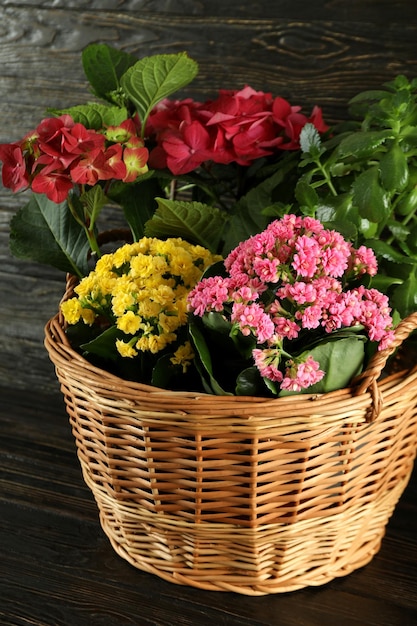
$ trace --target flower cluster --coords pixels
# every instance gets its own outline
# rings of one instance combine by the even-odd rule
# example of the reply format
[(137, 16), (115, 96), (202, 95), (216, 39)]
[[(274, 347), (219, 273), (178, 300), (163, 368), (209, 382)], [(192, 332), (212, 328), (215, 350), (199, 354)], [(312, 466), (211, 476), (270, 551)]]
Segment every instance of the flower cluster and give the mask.
[[(325, 336), (343, 328), (362, 327), (369, 340), (378, 343), (379, 350), (387, 347), (392, 340), (393, 333), (388, 298), (377, 290), (360, 284), (360, 277), (376, 275), (377, 264), (373, 251), (363, 246), (356, 249), (336, 231), (328, 230), (316, 219), (289, 214), (271, 224), (262, 232), (239, 244), (224, 260), (227, 276), (210, 276), (202, 279), (191, 292), (188, 299), (190, 311), (196, 316), (202, 317), (211, 312), (219, 313), (232, 324), (231, 334), (240, 334), (254, 339), (252, 358), (262, 377), (279, 385), (282, 390), (299, 391), (320, 381), (326, 375), (306, 348), (309, 333), (320, 332)], [(293, 356), (290, 345), (299, 339), (302, 346), (300, 355)], [(352, 281), (356, 281), (357, 286), (347, 288)]]
[(163, 100), (152, 112), (147, 123), (147, 135), (152, 137), (157, 145), (150, 153), (150, 162), (154, 168), (167, 167), (174, 175), (189, 173), (208, 161), (224, 164), (235, 163), (246, 166), (251, 164), (254, 160), (271, 155), (278, 150), (291, 150), (298, 149), (300, 132), (307, 123), (312, 123), (319, 132), (325, 132), (329, 127), (323, 122), (321, 109), (315, 106), (310, 117), (303, 115), (299, 106), (292, 106), (286, 99), (246, 87), (240, 90), (220, 90), (217, 98), (200, 103), (191, 99), (177, 100)]
[[(200, 246), (191, 244), (178, 238), (165, 240), (146, 237), (135, 243), (123, 245), (113, 253), (103, 255), (97, 262), (95, 269), (74, 288), (77, 295), (61, 304), (61, 309), (67, 323), (73, 325), (81, 321), (89, 325), (95, 324), (106, 331), (111, 344), (109, 352), (115, 346), (119, 355), (130, 358), (136, 357), (140, 353), (148, 352), (154, 354), (162, 351), (168, 346), (177, 342), (179, 329), (185, 325), (187, 320), (186, 301), (189, 291), (197, 282), (206, 268), (219, 258)], [(188, 343), (178, 346), (172, 357), (172, 363), (183, 366), (184, 371), (193, 355)], [(103, 339), (99, 350), (103, 351)], [(94, 345), (89, 347), (94, 351)]]
[(118, 127), (110, 126), (98, 131), (86, 128), (83, 124), (74, 122), (71, 116), (66, 114), (56, 118), (46, 118), (37, 127), (18, 142), (0, 145), (0, 158), (3, 162), (2, 174), (3, 184), (15, 192), (30, 186), (35, 193), (44, 194), (52, 201), (58, 203), (64, 201), (75, 186), (93, 186), (100, 181), (115, 179), (128, 183), (147, 171), (148, 150), (138, 135), (136, 126), (131, 119), (123, 121)]

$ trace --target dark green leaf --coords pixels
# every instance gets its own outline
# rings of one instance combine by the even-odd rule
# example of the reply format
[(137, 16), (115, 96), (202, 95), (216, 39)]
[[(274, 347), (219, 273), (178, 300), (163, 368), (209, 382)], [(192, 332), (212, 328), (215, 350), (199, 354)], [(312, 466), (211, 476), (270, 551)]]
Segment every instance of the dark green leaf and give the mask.
[(368, 239), (366, 243), (367, 246), (372, 248), (377, 256), (391, 262), (400, 264), (411, 265), (415, 265), (417, 261), (411, 257), (402, 254), (395, 250), (392, 246), (385, 242), (380, 240), (372, 239)]
[(145, 225), (145, 235), (159, 238), (172, 237), (180, 237), (192, 243), (199, 244), (213, 252), (216, 252), (228, 217), (226, 213), (217, 208), (197, 202), (188, 202), (156, 198), (158, 207), (153, 216)]
[(136, 183), (126, 184), (117, 182), (111, 186), (108, 195), (111, 199), (121, 205), (125, 217), (133, 236), (134, 240), (137, 241), (145, 235), (145, 225), (152, 217), (157, 207), (156, 197), (162, 192), (158, 179), (153, 177), (153, 172), (148, 172), (137, 179)]
[(377, 149), (388, 139), (393, 137), (392, 131), (386, 130), (380, 131), (365, 131), (355, 132), (345, 137), (340, 143), (337, 150), (338, 158), (344, 158), (352, 156), (360, 158), (372, 157)]
[(173, 378), (182, 371), (182, 367), (171, 363), (172, 353), (168, 354), (165, 354), (158, 359), (152, 370), (152, 374), (150, 383), (155, 386), (165, 389), (169, 389)]
[(120, 80), (122, 76), (127, 70), (137, 62), (137, 58), (121, 50), (116, 49), (106, 44), (94, 44), (89, 45), (83, 50), (82, 57), (82, 61), (84, 72), (92, 87), (93, 93), (98, 97), (113, 102), (115, 99), (114, 95), (120, 88)]
[(191, 317), (189, 328), (190, 334), (195, 352), (198, 354), (199, 359), (196, 359), (196, 366), (201, 375), (202, 381), (206, 389), (210, 389), (210, 392), (219, 395), (233, 395), (223, 389), (214, 377), (212, 362), (209, 349), (202, 333), (197, 324), (193, 322)]
[(318, 206), (319, 200), (316, 190), (312, 186), (305, 182), (299, 181), (296, 186), (295, 191), (295, 195), (296, 199), (302, 208), (304, 206), (309, 208), (312, 215), (313, 215)]
[(225, 255), (242, 241), (257, 233), (262, 231), (268, 224), (268, 216), (264, 214), (264, 209), (270, 206), (274, 191), (285, 179), (287, 169), (292, 169), (293, 165), (291, 161), (287, 161), (284, 167), (278, 167), (270, 176), (254, 187), (235, 204), (233, 214), (227, 226), (227, 230), (225, 234), (223, 253)]
[(263, 381), (258, 370), (255, 366), (252, 366), (243, 370), (238, 376), (236, 383), (235, 394), (241, 396), (255, 396), (264, 395), (265, 390)]
[[(353, 335), (348, 337), (325, 341), (306, 353), (305, 356), (311, 354), (315, 361), (319, 362), (321, 370), (325, 371), (325, 375), (322, 380), (298, 393), (325, 393), (339, 389), (345, 388), (350, 382), (362, 369), (365, 354), (363, 337)], [(294, 392), (281, 391), (279, 395), (293, 395)]]
[(147, 118), (150, 112), (159, 101), (168, 97), (191, 82), (198, 73), (198, 64), (184, 52), (177, 54), (165, 54), (146, 57), (139, 61), (125, 73), (121, 81), (122, 88), (136, 108), (144, 128)]
[(85, 192), (80, 196), (80, 200), (83, 206), (87, 212), (90, 219), (90, 227), (92, 228), (96, 222), (99, 215), (107, 200), (107, 199), (101, 186), (96, 184)]
[(379, 180), (379, 172), (377, 167), (371, 167), (360, 174), (355, 180), (352, 187), (353, 191), (353, 202), (358, 208), (360, 216), (365, 218), (372, 222), (383, 222), (388, 218), (391, 212), (391, 207), (389, 195), (382, 187)]
[(103, 358), (113, 360), (117, 359), (119, 354), (115, 344), (116, 340), (127, 336), (115, 326), (111, 326), (95, 338), (88, 342), (81, 345), (81, 347), (85, 352), (94, 354)]
[(89, 248), (88, 241), (83, 227), (77, 223), (70, 213), (66, 202), (57, 204), (49, 200), (43, 195), (33, 194), (28, 203), (18, 211), (11, 221), (10, 236), (10, 245), (12, 253), (16, 256), (52, 266), (62, 271), (71, 273), (81, 277), (88, 273), (87, 259)]
[(417, 310), (417, 285), (416, 270), (414, 270), (402, 284), (393, 289), (390, 299), (390, 303), (393, 308), (399, 311), (399, 312), (402, 317), (406, 317)]
[(402, 191), (407, 185), (409, 177), (409, 173), (407, 159), (404, 153), (399, 145), (396, 142), (392, 147), (380, 160), (380, 174), (383, 187), (388, 191), (393, 192)]

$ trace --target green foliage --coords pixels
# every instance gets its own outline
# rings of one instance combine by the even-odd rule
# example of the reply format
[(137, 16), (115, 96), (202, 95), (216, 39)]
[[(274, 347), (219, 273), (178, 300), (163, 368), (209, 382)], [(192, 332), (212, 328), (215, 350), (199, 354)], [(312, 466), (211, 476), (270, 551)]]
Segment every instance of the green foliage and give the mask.
[(136, 108), (144, 129), (149, 114), (153, 107), (159, 102), (185, 86), (194, 79), (198, 71), (197, 63), (188, 57), (186, 53), (166, 55), (157, 55), (150, 57), (146, 57), (137, 62), (124, 73), (121, 79), (121, 85), (124, 92)]
[(343, 124), (333, 130), (331, 138), (322, 143), (307, 125), (302, 131), (300, 139), (303, 155), (295, 170), (298, 179), (290, 202), (293, 209), (301, 213), (313, 215), (325, 223), (326, 227), (334, 228), (350, 238), (356, 246), (365, 245), (374, 249), (379, 261), (378, 279), (384, 277), (385, 290), (403, 317), (414, 309), (417, 297), (415, 274), (417, 259), (416, 235), (417, 231), (417, 81), (409, 81), (403, 76), (398, 76), (395, 80), (386, 84), (384, 89), (366, 91), (350, 100), (352, 117), (358, 119), (356, 123)]
[(19, 258), (30, 259), (40, 263), (51, 265), (65, 272), (71, 273), (81, 277), (88, 272), (87, 259), (89, 248), (89, 243), (84, 229), (74, 218), (69, 210), (66, 202), (57, 204), (49, 200), (44, 195), (33, 194), (28, 203), (19, 210), (11, 221), (10, 234), (10, 245), (12, 253)]
[(320, 369), (326, 372), (322, 380), (315, 384), (307, 388), (297, 392), (281, 391), (279, 395), (291, 395), (295, 393), (325, 393), (346, 387), (355, 376), (361, 372), (365, 356), (365, 342), (366, 338), (353, 332), (345, 332), (343, 333), (336, 333), (327, 339), (323, 339), (318, 345), (304, 352), (305, 356), (310, 355), (320, 364)]
[(118, 105), (123, 105), (124, 101), (121, 91), (121, 78), (127, 70), (137, 62), (137, 58), (123, 51), (114, 48), (105, 44), (91, 44), (83, 50), (82, 57), (82, 63), (85, 74), (90, 83), (94, 95), (101, 99), (105, 100)]
[(131, 231), (134, 241), (137, 241), (144, 236), (146, 224), (152, 217), (157, 207), (157, 203), (156, 199), (163, 191), (160, 180), (153, 175), (153, 172), (148, 172), (137, 179), (135, 183), (126, 184), (116, 181), (110, 188), (108, 192), (108, 197), (121, 206), (128, 225)]
[(99, 103), (90, 103), (85, 105), (79, 105), (62, 109), (55, 109), (49, 108), (48, 112), (54, 115), (59, 116), (65, 114), (70, 115), (76, 123), (81, 123), (87, 128), (96, 130), (100, 130), (106, 126), (118, 126), (129, 117), (126, 107), (112, 106)]
[(183, 238), (193, 243), (202, 245), (213, 252), (217, 251), (227, 215), (218, 208), (196, 202), (186, 202), (161, 198), (156, 198), (157, 208), (152, 218), (146, 223), (145, 234), (152, 237), (163, 238), (170, 236)]

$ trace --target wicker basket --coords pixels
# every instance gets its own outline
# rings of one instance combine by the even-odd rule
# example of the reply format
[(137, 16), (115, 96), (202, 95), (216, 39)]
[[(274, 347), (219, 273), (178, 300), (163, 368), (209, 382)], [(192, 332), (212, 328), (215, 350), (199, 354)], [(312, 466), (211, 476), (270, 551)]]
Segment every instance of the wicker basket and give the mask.
[[(377, 383), (390, 351), (379, 352), (353, 387), (322, 395), (306, 395), (272, 399), (244, 397), (224, 397), (168, 391), (122, 380), (91, 365), (70, 347), (64, 331), (62, 318), (58, 314), (46, 325), (46, 346), (60, 381), (76, 442), (84, 479), (94, 494), (100, 513), (101, 524), (116, 552), (136, 567), (176, 583), (209, 590), (226, 590), (253, 596), (295, 590), (306, 586), (320, 585), (367, 564), (378, 550), (388, 521), (412, 471), (417, 441), (417, 365), (402, 367)], [(397, 348), (417, 326), (417, 312), (401, 323), (396, 332)], [(71, 280), (65, 298), (71, 292)]]

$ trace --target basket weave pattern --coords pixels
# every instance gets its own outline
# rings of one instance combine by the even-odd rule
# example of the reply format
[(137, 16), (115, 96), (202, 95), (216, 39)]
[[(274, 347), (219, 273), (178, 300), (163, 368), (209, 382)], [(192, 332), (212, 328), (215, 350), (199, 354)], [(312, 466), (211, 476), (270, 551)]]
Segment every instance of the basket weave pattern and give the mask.
[[(205, 589), (234, 591), (255, 596), (322, 584), (368, 563), (378, 550), (388, 521), (411, 475), (417, 445), (417, 367), (396, 372), (377, 383), (389, 353), (379, 353), (354, 387), (322, 395), (293, 396), (277, 399), (212, 396), (187, 392), (172, 392), (122, 380), (91, 365), (71, 348), (66, 337), (61, 316), (57, 314), (46, 326), (46, 345), (61, 384), (84, 477), (97, 502), (102, 526), (116, 551), (135, 566), (171, 581)], [(417, 314), (411, 315), (395, 332), (398, 347), (417, 326)], [(71, 280), (65, 298), (71, 292)]]

